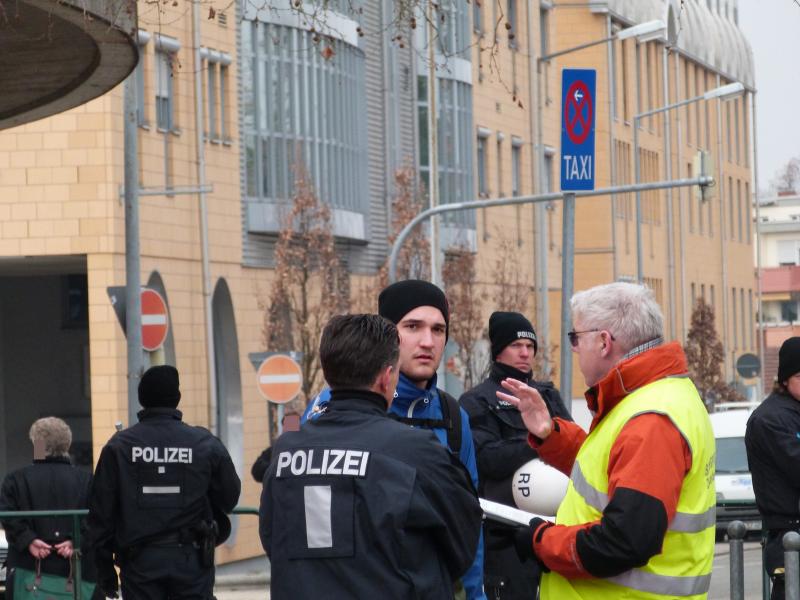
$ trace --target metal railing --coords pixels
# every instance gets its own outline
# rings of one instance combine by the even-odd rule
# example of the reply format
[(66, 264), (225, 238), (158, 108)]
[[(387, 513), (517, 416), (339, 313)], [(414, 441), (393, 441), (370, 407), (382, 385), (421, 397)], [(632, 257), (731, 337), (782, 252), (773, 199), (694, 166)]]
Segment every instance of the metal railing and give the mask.
[[(70, 509), (68, 510), (24, 511), (0, 511), (0, 520), (45, 517), (72, 517), (73, 525), (72, 538), (75, 559), (73, 595), (74, 600), (91, 600), (87, 598), (83, 598), (81, 588), (82, 577), (81, 566), (81, 519), (90, 512), (86, 509)], [(258, 508), (246, 506), (240, 506), (233, 509), (232, 514), (242, 514), (259, 515)]]

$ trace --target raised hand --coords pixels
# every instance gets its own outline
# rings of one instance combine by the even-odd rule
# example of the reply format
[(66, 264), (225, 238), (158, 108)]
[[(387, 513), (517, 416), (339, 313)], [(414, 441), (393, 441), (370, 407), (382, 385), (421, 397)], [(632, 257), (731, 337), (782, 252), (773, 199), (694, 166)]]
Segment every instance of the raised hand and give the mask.
[(510, 378), (505, 378), (500, 385), (510, 393), (505, 393), (500, 391), (496, 392), (497, 397), (512, 404), (519, 410), (525, 425), (530, 433), (543, 440), (549, 436), (553, 428), (552, 419), (544, 401), (537, 390), (517, 380)]

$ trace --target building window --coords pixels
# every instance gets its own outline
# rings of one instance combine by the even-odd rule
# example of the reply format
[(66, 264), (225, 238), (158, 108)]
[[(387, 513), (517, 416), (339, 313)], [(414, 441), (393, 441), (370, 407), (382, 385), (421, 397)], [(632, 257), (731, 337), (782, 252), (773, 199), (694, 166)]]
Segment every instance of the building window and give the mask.
[[(704, 212), (705, 206), (708, 202), (701, 199), (697, 199), (698, 219), (698, 234), (703, 236), (704, 230)], [(694, 197), (694, 189), (689, 193)]]
[(217, 128), (217, 67), (215, 63), (209, 61), (207, 64), (207, 104), (208, 126), (208, 136), (213, 139), (217, 139), (219, 135)]
[(713, 310), (716, 312), (716, 303), (715, 288), (714, 284), (710, 284), (710, 304)]
[(744, 221), (742, 196), (741, 181), (737, 180), (736, 184), (737, 202), (738, 224), (738, 238), (739, 242), (744, 242)]
[(146, 52), (146, 48), (150, 38), (150, 34), (140, 29), (137, 33), (137, 37), (139, 56), (139, 60), (136, 67), (136, 95), (137, 110), (136, 114), (137, 120), (137, 125), (141, 127), (148, 127), (146, 116), (145, 64)]
[(740, 309), (741, 317), (740, 321), (741, 327), (741, 334), (742, 348), (745, 349), (747, 348), (747, 338), (746, 336), (747, 324), (744, 297), (744, 289), (740, 287), (740, 292), (739, 296), (740, 302)]
[(708, 225), (708, 229), (709, 237), (713, 237), (714, 231), (713, 222), (714, 224), (714, 217), (712, 207), (713, 209), (712, 199), (707, 199), (705, 203), (707, 210)]
[[(619, 106), (618, 99), (620, 95), (620, 91), (618, 88), (618, 75), (617, 75), (619, 67), (618, 60), (618, 54), (619, 54), (616, 41), (612, 41), (610, 45), (611, 59), (611, 63), (612, 67), (609, 73), (609, 88), (615, 92), (612, 96), (613, 103), (612, 106), (612, 115), (615, 120), (619, 120)], [(615, 26), (612, 31), (615, 33), (620, 30)]]
[(367, 204), (365, 150), (366, 145), (364, 63), (364, 52), (348, 43), (332, 38), (326, 38), (327, 47), (333, 51), (332, 59), (325, 59), (312, 39), (314, 34), (297, 27), (245, 20), (242, 24), (242, 82), (243, 132), (245, 139), (245, 177), (247, 194), (249, 199), (284, 204), (294, 195), (295, 180), (303, 171), (319, 196), (334, 207), (363, 214)]
[(512, 196), (519, 196), (521, 193), (521, 146), (516, 143), (512, 145), (512, 188), (511, 190)]
[[(697, 130), (696, 131), (697, 146), (701, 148), (703, 136), (702, 137), (703, 123), (701, 117), (702, 104), (707, 104), (707, 102), (697, 101), (695, 104), (695, 118)], [(696, 95), (700, 95), (704, 90), (702, 87), (701, 80), (703, 73), (703, 69), (696, 67), (695, 72), (695, 89)]]
[[(437, 43), (437, 51), (447, 57), (456, 56), (469, 61), (469, 54), (472, 43), (472, 37), (470, 33), (470, 16), (464, 0), (445, 0), (439, 3), (439, 9), (441, 17), (435, 42)], [(421, 32), (424, 45), (427, 45), (427, 27), (423, 27)]]
[(733, 102), (734, 118), (735, 140), (735, 159), (737, 164), (741, 164), (740, 143), (740, 114), (739, 107), (740, 99), (736, 98)]
[(517, 0), (508, 0), (507, 3), (506, 19), (509, 26), (508, 28), (509, 46), (512, 48), (517, 48), (517, 43), (516, 37), (518, 34), (518, 23), (517, 4)]
[(745, 181), (744, 188), (745, 216), (746, 244), (750, 245), (752, 241), (751, 235), (752, 221), (752, 200), (750, 196), (749, 183)]
[[(618, 140), (614, 140), (614, 158), (615, 162), (614, 185), (622, 185), (628, 182), (627, 173), (630, 168), (629, 151), (629, 145), (622, 141)], [(627, 203), (629, 194), (619, 194), (614, 196), (614, 202), (616, 218), (624, 220), (629, 218)]]
[(503, 174), (503, 138), (502, 134), (498, 134), (498, 139), (496, 145), (496, 164), (497, 186), (497, 197), (504, 197)]
[[(695, 203), (702, 204), (696, 198), (693, 190), (688, 190), (688, 207), (689, 221), (688, 225), (690, 233), (693, 233), (695, 228)], [(693, 165), (690, 161), (687, 165), (687, 177), (691, 179), (693, 176)], [(698, 209), (702, 211), (702, 208)]]
[(792, 301), (780, 301), (781, 317), (781, 321), (793, 323), (797, 320), (798, 313), (797, 312), (797, 303)]
[[(705, 117), (705, 148), (710, 150), (711, 146), (710, 138), (711, 134), (710, 106), (711, 102), (707, 101), (701, 101), (700, 104), (704, 105)], [(704, 71), (704, 90), (709, 90), (709, 75), (707, 71)]]
[(487, 197), (489, 193), (488, 189), (487, 174), (487, 136), (479, 134), (477, 140), (477, 165), (478, 187), (478, 192), (481, 197)]
[(755, 330), (754, 322), (753, 299), (753, 294), (752, 289), (748, 289), (748, 316), (749, 338), (749, 348), (753, 349), (755, 347), (754, 340), (754, 328)]
[(180, 45), (177, 39), (157, 34), (155, 38), (155, 87), (156, 123), (157, 128), (162, 131), (176, 131), (174, 106), (175, 88), (175, 71), (177, 63), (176, 58)]
[(798, 242), (794, 240), (778, 240), (777, 245), (778, 262), (779, 266), (794, 266), (798, 264)]
[(738, 347), (738, 339), (737, 316), (737, 298), (736, 289), (732, 287), (731, 291), (732, 303), (732, 319), (733, 341), (733, 348), (735, 351)]
[(173, 87), (173, 54), (168, 52), (160, 51), (155, 54), (156, 60), (156, 87), (155, 92), (156, 114), (156, 124), (158, 129), (164, 131), (171, 131), (174, 126)]
[(540, 56), (547, 56), (550, 52), (550, 37), (549, 33), (550, 17), (552, 6), (543, 2), (540, 5), (539, 17), (540, 16), (539, 28), (540, 34)]
[(749, 112), (748, 107), (747, 94), (744, 95), (742, 101), (742, 116), (743, 136), (744, 144), (743, 153), (744, 165), (748, 168), (750, 165), (749, 149), (750, 145), (749, 140)]
[(220, 125), (220, 133), (223, 140), (228, 140), (229, 138), (228, 117), (227, 96), (229, 85), (229, 68), (227, 65), (221, 64), (219, 74), (219, 103), (220, 117), (219, 121)]
[(726, 124), (727, 156), (728, 161), (731, 162), (733, 161), (733, 138), (731, 122), (731, 102), (727, 102), (725, 107), (726, 109)]
[(628, 51), (627, 53), (628, 43), (626, 39), (621, 42), (622, 70), (622, 85), (621, 94), (623, 105), (623, 117), (626, 122), (630, 120), (630, 108), (628, 96), (628, 82), (629, 78)]
[[(653, 52), (653, 44), (645, 44), (645, 59), (644, 63), (645, 77), (645, 91), (646, 97), (644, 105), (645, 109), (649, 111), (654, 107), (653, 84), (653, 67), (654, 67), (652, 58)], [(654, 116), (647, 117), (647, 126), (652, 131), (653, 127)]]
[[(437, 122), (438, 134), (439, 202), (444, 203), (464, 202), (474, 200), (472, 140), (472, 90), (469, 84), (444, 78), (436, 78), (439, 87), (438, 102), (439, 113)], [(475, 228), (475, 211), (463, 211), (442, 216), (442, 221), (461, 227)]]
[[(692, 114), (691, 105), (687, 103), (686, 110), (686, 144), (692, 146), (692, 136), (693, 130), (692, 121)], [(694, 67), (687, 61), (685, 62), (684, 81), (685, 87), (684, 92), (686, 98), (692, 98), (691, 83), (692, 79), (690, 69)]]
[(201, 48), (201, 56), (205, 62), (206, 82), (206, 127), (205, 134), (207, 139), (217, 142), (227, 139), (227, 122), (228, 118), (226, 96), (228, 88), (228, 68), (231, 62), (230, 56), (226, 53), (219, 52), (205, 48)]
[(731, 241), (735, 239), (734, 232), (735, 234), (734, 205), (734, 198), (732, 178), (728, 176), (728, 187), (729, 221), (729, 238)]
[(544, 158), (545, 165), (543, 171), (543, 190), (547, 193), (553, 192), (554, 187), (553, 183), (554, 181), (554, 160), (555, 154), (546, 150)]
[(690, 287), (691, 291), (691, 297), (690, 299), (693, 310), (697, 303), (696, 286), (697, 285), (693, 282), (692, 282)]
[(472, 9), (473, 28), (474, 32), (478, 34), (483, 34), (482, 11), (481, 0), (472, 0), (473, 10)]

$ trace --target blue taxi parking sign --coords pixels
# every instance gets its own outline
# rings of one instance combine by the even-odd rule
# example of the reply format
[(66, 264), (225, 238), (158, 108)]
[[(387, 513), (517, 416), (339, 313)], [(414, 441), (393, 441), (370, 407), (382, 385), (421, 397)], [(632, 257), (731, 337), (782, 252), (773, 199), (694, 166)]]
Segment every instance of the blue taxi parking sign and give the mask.
[(596, 71), (591, 69), (564, 69), (562, 73), (561, 136), (561, 191), (593, 190), (595, 178), (595, 157)]

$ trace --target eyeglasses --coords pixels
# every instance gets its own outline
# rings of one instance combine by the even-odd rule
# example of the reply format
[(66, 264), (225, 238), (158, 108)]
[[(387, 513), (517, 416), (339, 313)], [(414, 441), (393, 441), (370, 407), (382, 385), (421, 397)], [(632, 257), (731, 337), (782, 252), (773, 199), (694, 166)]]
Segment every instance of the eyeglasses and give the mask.
[[(601, 329), (589, 329), (591, 330), (577, 331), (572, 330), (567, 333), (570, 343), (573, 348), (576, 348), (578, 344), (578, 336), (585, 333), (605, 331)], [(615, 342), (615, 337), (609, 332), (610, 339)]]

